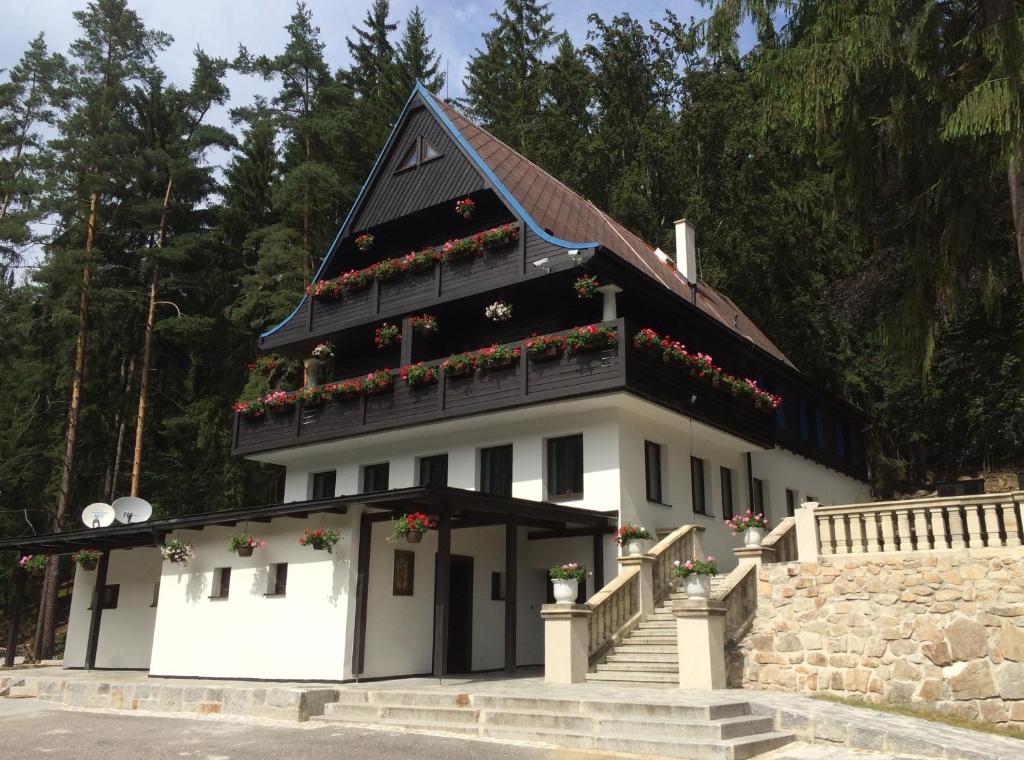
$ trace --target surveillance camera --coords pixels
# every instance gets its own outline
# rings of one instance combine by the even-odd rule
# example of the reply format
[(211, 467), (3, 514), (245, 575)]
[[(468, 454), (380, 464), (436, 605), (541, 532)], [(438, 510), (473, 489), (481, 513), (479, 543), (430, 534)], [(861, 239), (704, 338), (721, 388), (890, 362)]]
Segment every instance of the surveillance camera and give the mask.
[(547, 265), (549, 261), (549, 257), (546, 257), (533, 262), (533, 266), (538, 267), (538, 268), (543, 267)]
[(567, 251), (567, 253), (570, 257), (575, 258), (581, 255), (581, 254), (580, 250), (576, 249), (571, 249)]

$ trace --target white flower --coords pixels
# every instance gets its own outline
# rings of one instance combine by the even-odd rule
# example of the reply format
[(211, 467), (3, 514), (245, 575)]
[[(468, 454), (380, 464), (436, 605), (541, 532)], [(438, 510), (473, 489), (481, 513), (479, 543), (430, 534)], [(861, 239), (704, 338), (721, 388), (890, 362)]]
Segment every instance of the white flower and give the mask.
[(512, 316), (512, 307), (508, 304), (502, 301), (496, 301), (485, 308), (485, 316), (489, 319), (496, 322), (509, 320)]

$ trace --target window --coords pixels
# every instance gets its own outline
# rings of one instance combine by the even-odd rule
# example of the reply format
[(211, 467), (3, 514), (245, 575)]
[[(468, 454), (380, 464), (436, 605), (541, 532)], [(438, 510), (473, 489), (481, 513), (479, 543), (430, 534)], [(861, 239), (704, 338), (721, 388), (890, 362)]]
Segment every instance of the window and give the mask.
[(318, 499), (331, 498), (335, 496), (336, 478), (336, 470), (321, 472), (312, 474), (312, 478), (311, 499)]
[[(118, 607), (119, 593), (119, 584), (105, 585), (101, 593), (101, 609), (106, 610), (116, 609)], [(90, 603), (89, 610), (93, 608)]]
[(388, 490), (389, 470), (389, 462), (364, 466), (363, 471), (362, 493), (366, 493)]
[(722, 500), (723, 516), (731, 516), (733, 513), (734, 500), (733, 487), (733, 473), (731, 469), (726, 467), (720, 467), (721, 482)]
[(158, 605), (160, 586), (160, 581), (156, 581), (154, 584), (153, 591), (152, 601), (150, 607), (157, 607)]
[(583, 434), (577, 434), (558, 438), (549, 439), (547, 443), (547, 486), (548, 498), (557, 499), (580, 498), (583, 494)]
[(229, 595), (231, 572), (231, 567), (224, 567), (214, 569), (212, 592), (210, 598), (213, 599), (227, 599)]
[(645, 440), (645, 454), (646, 488), (647, 500), (658, 503), (664, 503), (662, 483), (662, 445)]
[(753, 503), (752, 507), (755, 512), (762, 513), (764, 512), (765, 506), (764, 481), (761, 479), (753, 478), (752, 482), (753, 490), (752, 499)]
[(439, 158), (443, 155), (435, 148), (423, 137), (419, 136), (408, 146), (399, 163), (396, 173), (410, 169), (434, 159)]
[(505, 573), (495, 571), (491, 573), (491, 600), (498, 601), (505, 601), (506, 597)]
[(419, 485), (424, 486), (428, 486), (443, 487), (447, 485), (448, 463), (448, 454), (441, 454), (432, 456), (419, 458)]
[(836, 417), (836, 451), (839, 457), (843, 459), (853, 459), (851, 428), (849, 421), (841, 417)]
[(512, 444), (480, 449), (480, 492), (489, 494), (508, 497), (512, 496)]
[(787, 516), (794, 516), (798, 500), (797, 493), (792, 489), (786, 488), (786, 500)]
[(826, 424), (824, 412), (819, 408), (815, 408), (815, 423), (816, 443), (819, 448), (826, 448)]
[(805, 398), (799, 398), (799, 416), (800, 436), (802, 440), (810, 441), (811, 437), (810, 421), (812, 410), (811, 406)]
[(705, 463), (703, 459), (691, 456), (690, 460), (691, 466), (691, 476), (693, 509), (694, 513), (707, 514), (707, 506), (705, 480)]
[(288, 563), (279, 563), (270, 565), (268, 576), (267, 596), (283, 596), (286, 594)]

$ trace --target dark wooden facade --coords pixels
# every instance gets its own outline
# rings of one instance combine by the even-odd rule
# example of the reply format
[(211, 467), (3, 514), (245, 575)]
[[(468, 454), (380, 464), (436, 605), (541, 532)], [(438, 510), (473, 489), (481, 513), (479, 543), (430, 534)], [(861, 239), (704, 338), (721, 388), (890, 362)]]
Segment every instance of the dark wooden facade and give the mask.
[[(255, 420), (237, 418), (233, 452), (242, 456), (464, 416), (589, 395), (625, 392), (694, 418), (762, 446), (778, 445), (852, 476), (867, 477), (862, 430), (867, 420), (858, 410), (807, 380), (771, 346), (743, 335), (735, 326), (750, 322), (742, 315), (711, 314), (673, 288), (660, 286), (642, 266), (601, 246), (575, 249), (535, 223), (482, 166), (487, 157), (473, 156), (466, 143), (417, 95), (406, 112), (318, 275), (321, 280), (504, 224), (515, 224), (519, 240), (465, 261), (437, 263), (431, 269), (344, 293), (340, 300), (303, 299), (294, 316), (260, 338), (260, 347), (302, 359), (318, 341), (330, 340), (339, 350), (328, 380), (352, 379), (380, 367), (395, 370), (397, 384), (391, 393), (340, 401)], [(451, 353), (475, 350), (495, 342), (522, 346), (530, 334), (551, 334), (601, 319), (601, 298), (581, 302), (570, 289), (572, 280), (586, 271), (623, 288), (618, 300), (619, 345), (600, 354), (567, 356), (549, 364), (536, 364), (524, 355), (516, 369), (457, 380), (443, 377), (435, 387), (409, 388), (397, 378), (399, 365), (419, 360), (437, 366)], [(752, 409), (752, 405), (661, 363), (657, 356), (632, 349), (632, 336), (643, 326), (683, 341), (691, 351), (707, 352), (729, 373), (755, 379), (767, 390), (784, 396), (783, 407), (774, 415)], [(406, 336), (405, 347), (378, 351), (371, 340), (375, 328), (425, 311), (439, 317), (441, 334), (428, 338)], [(509, 323), (493, 324), (483, 318), (483, 307), (499, 297), (514, 304), (515, 316)], [(409, 151), (423, 141), (432, 146), (432, 158), (413, 168), (400, 169)], [(468, 196), (477, 204), (470, 220), (453, 213), (456, 199)], [(371, 251), (357, 251), (353, 240), (365, 232), (375, 236)], [(540, 172), (538, 181), (556, 182)]]

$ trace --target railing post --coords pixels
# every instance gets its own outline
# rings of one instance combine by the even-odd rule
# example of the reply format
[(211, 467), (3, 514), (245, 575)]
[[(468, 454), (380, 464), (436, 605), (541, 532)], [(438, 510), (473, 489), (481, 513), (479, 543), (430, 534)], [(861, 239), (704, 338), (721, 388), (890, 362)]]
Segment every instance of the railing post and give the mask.
[(694, 689), (723, 689), (726, 685), (725, 638), (726, 605), (723, 601), (711, 599), (680, 599), (673, 602), (673, 612), (676, 619), (677, 642), (679, 653), (679, 684), (681, 688)]
[(899, 548), (901, 552), (912, 550), (909, 511), (906, 509), (901, 509), (896, 512), (896, 522), (898, 534)]
[(1003, 523), (1006, 534), (1006, 547), (1017, 547), (1021, 546), (1020, 530), (1016, 510), (1017, 505), (1015, 500), (1010, 500), (1002, 504), (1002, 509)]
[(735, 548), (733, 551), (738, 560), (739, 564), (754, 564), (759, 567), (765, 564), (769, 564), (775, 561), (775, 549), (770, 547), (760, 545), (757, 546)]
[(654, 586), (653, 569), (655, 558), (645, 554), (631, 555), (619, 557), (618, 561), (623, 569), (636, 567), (638, 571), (637, 580), (638, 608), (641, 614), (641, 618), (645, 620), (654, 612), (655, 605), (654, 598)]
[(541, 616), (544, 622), (544, 678), (546, 683), (559, 684), (581, 683), (585, 681), (589, 665), (589, 619), (592, 613), (588, 606), (571, 603), (543, 604), (541, 611)]
[(974, 504), (969, 504), (965, 507), (969, 547), (973, 549), (981, 547), (982, 545), (981, 521), (978, 510), (978, 506)]
[(928, 536), (928, 526), (927, 515), (923, 509), (917, 508), (913, 510), (913, 519), (915, 536), (914, 549), (920, 551), (927, 551), (930, 547)]
[(818, 547), (817, 520), (815, 513), (818, 502), (805, 502), (795, 511), (797, 542), (797, 557), (800, 562), (816, 562), (819, 556)]
[(983, 505), (985, 528), (987, 535), (987, 547), (1004, 547), (1004, 542), (1000, 534), (999, 524), (997, 511), (998, 507), (996, 503), (992, 503)]

